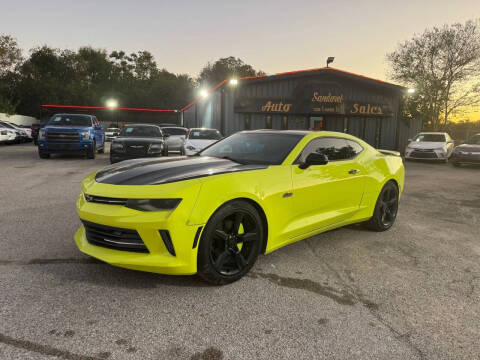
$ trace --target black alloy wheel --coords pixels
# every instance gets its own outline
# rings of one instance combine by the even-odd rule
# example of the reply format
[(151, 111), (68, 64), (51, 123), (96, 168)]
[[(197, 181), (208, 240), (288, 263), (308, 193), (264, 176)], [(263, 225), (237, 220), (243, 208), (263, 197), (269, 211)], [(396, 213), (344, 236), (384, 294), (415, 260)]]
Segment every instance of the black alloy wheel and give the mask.
[(244, 276), (254, 264), (261, 250), (264, 231), (262, 221), (256, 209), (248, 202), (241, 200), (237, 200), (226, 204), (216, 211), (207, 224), (202, 234), (198, 252), (198, 274), (207, 281), (217, 285), (227, 284), (237, 280)]
[(398, 211), (398, 199), (399, 193), (397, 185), (392, 181), (390, 181), (385, 184), (377, 200), (373, 215), (371, 219), (366, 223), (369, 228), (376, 231), (384, 231), (389, 229), (395, 222)]

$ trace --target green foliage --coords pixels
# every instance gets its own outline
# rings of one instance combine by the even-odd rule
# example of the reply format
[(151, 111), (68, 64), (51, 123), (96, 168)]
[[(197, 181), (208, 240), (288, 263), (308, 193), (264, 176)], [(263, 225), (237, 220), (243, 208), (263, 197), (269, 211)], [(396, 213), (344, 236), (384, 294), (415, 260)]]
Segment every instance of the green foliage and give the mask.
[(197, 81), (185, 74), (174, 74), (158, 66), (152, 54), (146, 50), (128, 54), (123, 51), (113, 51), (108, 54), (105, 50), (88, 47), (82, 47), (76, 51), (56, 49), (46, 46), (34, 48), (27, 59), (22, 60), (16, 41), (11, 36), (0, 36), (0, 108), (8, 112), (16, 111), (25, 115), (38, 116), (42, 104), (82, 105), (104, 106), (109, 98), (115, 98), (122, 107), (178, 109), (193, 100), (197, 83), (215, 83), (233, 76), (246, 76), (260, 74), (249, 65), (233, 57), (223, 58), (205, 67)]
[(411, 39), (400, 44), (395, 51), (387, 55), (387, 59), (390, 64), (391, 70), (390, 74), (393, 79), (416, 89), (416, 93), (405, 100), (405, 115), (421, 119), (426, 127), (436, 130), (444, 129), (451, 115), (471, 106), (480, 103), (480, 22), (476, 20), (460, 24), (446, 25), (425, 30), (423, 34), (415, 36)]
[(244, 63), (241, 59), (231, 56), (226, 58), (222, 58), (212, 63), (208, 63), (201, 71), (197, 81), (202, 86), (209, 87), (213, 86), (226, 79), (233, 78), (243, 77), (247, 76), (264, 75), (264, 71), (257, 71), (250, 65)]

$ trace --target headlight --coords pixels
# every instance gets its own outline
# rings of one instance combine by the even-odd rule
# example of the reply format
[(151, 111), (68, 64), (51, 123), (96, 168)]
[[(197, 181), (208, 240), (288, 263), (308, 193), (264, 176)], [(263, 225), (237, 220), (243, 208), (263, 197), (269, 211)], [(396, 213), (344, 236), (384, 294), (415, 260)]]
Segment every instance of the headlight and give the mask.
[(162, 152), (163, 148), (163, 144), (150, 144), (149, 149), (148, 147), (148, 152), (149, 154)]
[(193, 146), (190, 145), (186, 147), (186, 149), (192, 151), (196, 150), (197, 149)]
[(46, 130), (40, 130), (38, 134), (38, 139), (41, 140), (45, 139), (46, 132), (44, 131)]
[(82, 140), (89, 140), (90, 138), (90, 132), (86, 131), (82, 132), (80, 132), (81, 141)]
[(124, 144), (119, 142), (113, 142), (111, 145), (111, 151), (124, 152), (125, 150)]
[(161, 211), (172, 210), (176, 208), (182, 199), (174, 198), (169, 199), (128, 199), (125, 206), (129, 208), (141, 211)]

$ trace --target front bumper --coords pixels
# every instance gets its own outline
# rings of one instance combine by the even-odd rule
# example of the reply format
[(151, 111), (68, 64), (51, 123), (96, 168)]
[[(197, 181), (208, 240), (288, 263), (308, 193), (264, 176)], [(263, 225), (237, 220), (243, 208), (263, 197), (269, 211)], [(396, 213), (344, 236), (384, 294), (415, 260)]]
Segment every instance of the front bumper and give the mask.
[(163, 153), (157, 153), (140, 155), (136, 155), (124, 153), (110, 153), (110, 159), (111, 163), (114, 163), (126, 160), (129, 160), (142, 158), (161, 157)]
[(465, 154), (457, 153), (453, 153), (451, 159), (452, 162), (464, 164), (480, 164), (480, 153), (469, 153)]
[(61, 142), (48, 142), (44, 140), (38, 140), (38, 145), (39, 151), (42, 151), (50, 153), (73, 153), (86, 152), (92, 149), (93, 143), (91, 140), (88, 140), (71, 143)]
[(448, 153), (445, 152), (441, 150), (433, 149), (427, 150), (429, 149), (410, 149), (408, 147), (405, 153), (405, 158), (407, 159), (424, 160), (439, 161), (437, 160), (444, 161), (448, 158)]
[[(202, 223), (189, 225), (187, 220), (196, 197), (183, 199), (176, 209), (172, 211), (149, 212), (130, 209), (120, 205), (115, 205), (87, 202), (82, 193), (77, 200), (77, 211), (81, 220), (114, 228), (135, 230), (138, 234), (148, 250), (148, 253), (142, 253), (122, 250), (118, 250), (92, 244), (88, 240), (84, 225), (82, 225), (75, 235), (75, 241), (80, 251), (112, 265), (130, 269), (164, 274), (181, 275), (195, 274), (197, 270), (197, 247), (193, 248), (194, 240), (199, 228), (203, 227)], [(175, 255), (170, 254), (159, 230), (165, 230), (169, 232)]]

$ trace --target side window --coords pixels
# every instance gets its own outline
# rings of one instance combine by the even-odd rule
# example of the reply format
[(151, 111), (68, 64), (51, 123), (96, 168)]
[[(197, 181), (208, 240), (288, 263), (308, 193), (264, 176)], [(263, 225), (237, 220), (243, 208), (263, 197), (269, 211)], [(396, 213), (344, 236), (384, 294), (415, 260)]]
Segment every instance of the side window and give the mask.
[(353, 158), (364, 149), (356, 142), (344, 139), (336, 138), (319, 138), (311, 141), (305, 148), (302, 153), (300, 157), (300, 161), (304, 161), (309, 154), (313, 152), (323, 153), (328, 157), (329, 161), (347, 160)]

